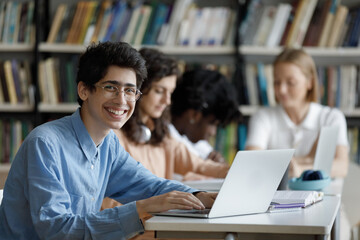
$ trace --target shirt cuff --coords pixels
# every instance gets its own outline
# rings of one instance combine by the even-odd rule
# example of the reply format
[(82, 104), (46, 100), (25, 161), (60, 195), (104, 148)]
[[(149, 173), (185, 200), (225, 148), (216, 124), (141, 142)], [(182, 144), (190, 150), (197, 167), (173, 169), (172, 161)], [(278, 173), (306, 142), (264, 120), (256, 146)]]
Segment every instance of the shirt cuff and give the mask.
[[(120, 208), (122, 208), (122, 210), (119, 214), (120, 219), (122, 219), (122, 224), (127, 233), (123, 234), (128, 237), (125, 238), (130, 238), (137, 235), (138, 234), (143, 234), (145, 230), (142, 222), (138, 214), (136, 207), (136, 201), (129, 203), (119, 207)], [(127, 210), (123, 209), (127, 207)]]

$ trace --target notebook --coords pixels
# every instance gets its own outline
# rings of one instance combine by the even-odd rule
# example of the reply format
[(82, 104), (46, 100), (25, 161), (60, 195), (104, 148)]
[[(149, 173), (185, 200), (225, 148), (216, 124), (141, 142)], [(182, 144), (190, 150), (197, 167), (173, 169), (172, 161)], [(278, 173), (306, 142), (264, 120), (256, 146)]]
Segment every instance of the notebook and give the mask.
[(203, 218), (211, 218), (249, 214), (262, 213), (267, 211), (279, 183), (294, 153), (295, 149), (282, 149), (280, 150), (267, 150), (245, 151), (238, 151), (226, 177), (221, 187), (217, 197), (211, 209), (200, 210), (174, 210), (158, 213), (153, 213), (153, 215), (170, 216), (198, 217)]
[(327, 126), (321, 128), (320, 133), (315, 155), (313, 169), (316, 170), (321, 170), (328, 174), (330, 176), (333, 160), (335, 156), (336, 149), (338, 137), (339, 127), (337, 126)]

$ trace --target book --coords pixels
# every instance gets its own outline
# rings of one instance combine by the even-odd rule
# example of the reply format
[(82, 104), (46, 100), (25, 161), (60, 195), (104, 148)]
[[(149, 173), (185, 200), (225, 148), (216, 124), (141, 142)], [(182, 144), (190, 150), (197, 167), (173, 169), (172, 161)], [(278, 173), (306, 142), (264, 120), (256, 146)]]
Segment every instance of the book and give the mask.
[(89, 1), (91, 2), (85, 2), (85, 9), (83, 14), (84, 18), (79, 27), (80, 31), (78, 33), (79, 35), (77, 39), (77, 43), (79, 44), (83, 44), (85, 39), (86, 34), (93, 18), (95, 17), (97, 8), (98, 6), (98, 2), (94, 1)]
[(174, 8), (170, 17), (168, 34), (166, 40), (165, 45), (172, 46), (176, 44), (176, 40), (178, 39), (178, 31), (180, 27), (180, 25), (187, 11), (187, 10), (192, 2), (192, 0), (176, 0), (176, 1), (173, 8)]
[(265, 106), (269, 106), (267, 92), (267, 82), (265, 74), (264, 64), (259, 62), (258, 64), (257, 62), (257, 78), (259, 89), (259, 95), (261, 104)]
[(296, 5), (295, 14), (293, 20), (291, 24), (285, 41), (285, 45), (289, 47), (292, 47), (294, 44), (296, 37), (297, 32), (299, 28), (300, 23), (303, 18), (304, 17), (306, 8), (309, 3), (310, 0), (300, 0), (297, 6)]
[(169, 8), (166, 4), (160, 3), (156, 5), (156, 7), (154, 17), (152, 20), (150, 25), (146, 32), (144, 37), (143, 44), (147, 44), (152, 45), (156, 44), (156, 41), (160, 31), (161, 27), (164, 23), (166, 20), (167, 15)]
[[(88, 5), (92, 2), (83, 1), (85, 2), (78, 2), (81, 4), (80, 11), (79, 15), (80, 15), (76, 22), (75, 27), (73, 34), (72, 39), (70, 43), (74, 44), (78, 44), (80, 40), (82, 33), (83, 30), (82, 30), (86, 25), (85, 21), (89, 20), (88, 19), (86, 16), (89, 11), (90, 5)], [(76, 14), (74, 18), (78, 17), (76, 16)]]
[(127, 30), (128, 28), (129, 22), (132, 16), (133, 12), (133, 8), (128, 5), (125, 10), (123, 14), (123, 16), (120, 21), (119, 27), (115, 34), (113, 34), (112, 39), (112, 41), (123, 41), (124, 38)]
[(25, 39), (25, 35), (27, 22), (28, 6), (29, 2), (25, 2), (23, 3), (22, 3), (19, 21), (19, 26), (18, 33), (17, 42), (22, 43), (23, 43)]
[(54, 70), (55, 66), (55, 61), (53, 57), (51, 57), (45, 60), (45, 75), (48, 86), (49, 96), (49, 102), (47, 103), (53, 104), (57, 104), (58, 102), (59, 97), (58, 94), (58, 86)]
[(10, 98), (7, 84), (6, 79), (4, 68), (4, 62), (2, 61), (0, 61), (0, 78), (1, 84), (3, 91), (4, 102), (10, 102)]
[[(16, 7), (14, 10), (14, 15), (12, 17), (16, 20), (12, 20), (14, 21), (14, 25), (12, 37), (11, 43), (16, 43), (18, 42), (18, 38), (20, 29), (20, 22), (22, 6), (24, 4), (20, 3), (17, 3)], [(15, 16), (17, 17), (14, 17)]]
[(272, 28), (269, 35), (268, 36), (266, 42), (266, 46), (271, 47), (279, 46), (280, 41), (285, 29), (288, 18), (289, 18), (292, 7), (290, 4), (286, 3), (281, 3), (278, 7), (274, 20)]
[(63, 19), (62, 21), (54, 42), (59, 43), (64, 43), (66, 40), (72, 23), (72, 19), (75, 12), (75, 7), (73, 6), (68, 6), (65, 11), (64, 14)]
[(217, 32), (219, 34), (215, 34), (214, 42), (211, 41), (211, 34), (210, 36), (210, 40), (209, 45), (215, 45), (220, 46), (218, 45), (223, 45), (226, 37), (227, 29), (228, 28), (231, 15), (231, 11), (230, 8), (222, 7), (218, 7), (214, 9), (216, 9), (217, 17), (217, 24), (215, 24), (215, 29), (214, 27), (213, 32)]
[(18, 63), (16, 60), (11, 60), (11, 67), (14, 84), (16, 94), (18, 103), (22, 103), (23, 102), (22, 87), (21, 85), (19, 73), (20, 71)]
[(356, 8), (356, 16), (353, 27), (352, 27), (347, 46), (354, 47), (358, 47), (359, 43), (360, 29), (360, 8)]
[(30, 82), (29, 81), (28, 70), (29, 62), (27, 61), (22, 61), (24, 62), (19, 62), (19, 71), (18, 73), (20, 81), (21, 91), (22, 96), (23, 100), (23, 104), (24, 103), (30, 104), (29, 93), (28, 94), (29, 89)]
[(7, 42), (8, 37), (9, 33), (10, 23), (11, 15), (12, 1), (10, 1), (6, 3), (4, 11), (4, 23), (2, 31), (2, 37), (1, 41), (3, 42)]
[(94, 7), (93, 12), (90, 18), (89, 24), (87, 29), (86, 32), (83, 42), (84, 45), (88, 45), (91, 41), (92, 36), (94, 35), (97, 22), (97, 20), (101, 6), (100, 4), (96, 2)]
[(192, 30), (193, 27), (195, 23), (197, 11), (197, 8), (195, 4), (191, 4), (187, 10), (186, 13), (180, 23), (177, 39), (176, 44), (179, 45), (188, 45), (189, 43), (190, 37)]
[(267, 82), (267, 94), (269, 106), (275, 106), (276, 104), (275, 92), (274, 88), (273, 65), (271, 64), (266, 64), (264, 68), (264, 71)]
[(35, 3), (34, 1), (30, 1), (29, 3), (28, 1), (27, 16), (26, 14), (27, 19), (26, 28), (25, 30), (24, 43), (30, 43), (35, 42), (35, 27), (33, 23), (34, 13)]
[(123, 41), (130, 43), (133, 38), (133, 37), (135, 33), (135, 29), (138, 21), (139, 21), (140, 13), (142, 5), (143, 4), (137, 4), (133, 6), (133, 11), (130, 19), (128, 25), (127, 29), (123, 38)]
[[(203, 36), (202, 29), (204, 29), (206, 25), (206, 22), (202, 22), (206, 19), (203, 18), (206, 17), (206, 10), (204, 13), (204, 9), (203, 9), (196, 7), (191, 9), (191, 17), (189, 12), (190, 21), (187, 25), (192, 27), (188, 28), (187, 35), (186, 34), (185, 44), (191, 46), (195, 46), (201, 43), (201, 37)], [(215, 20), (217, 17), (216, 18), (216, 14), (214, 11), (213, 19)], [(209, 38), (214, 40), (215, 36), (210, 36)], [(210, 35), (213, 35), (211, 29), (209, 29)], [(217, 24), (214, 20), (213, 29), (216, 24)]]
[(47, 82), (45, 74), (46, 71), (45, 66), (45, 60), (41, 60), (38, 65), (38, 70), (39, 74), (38, 81), (40, 92), (40, 102), (44, 103), (48, 103), (49, 101), (48, 80)]
[(238, 124), (238, 149), (241, 150), (245, 150), (246, 144), (247, 132), (247, 128), (246, 124)]
[(352, 16), (349, 11), (345, 19), (343, 26), (340, 31), (339, 38), (336, 44), (337, 48), (338, 47), (342, 46), (344, 42), (349, 29), (350, 24), (352, 17)]
[(250, 105), (254, 106), (259, 105), (259, 100), (258, 96), (259, 96), (258, 90), (258, 86), (256, 76), (256, 66), (253, 64), (251, 64), (247, 63), (245, 67), (246, 82), (248, 99)]
[(101, 5), (101, 13), (100, 13), (98, 22), (97, 22), (95, 30), (93, 36), (91, 40), (93, 42), (102, 41), (105, 36), (111, 19), (112, 9), (112, 2), (108, 0), (104, 1), (103, 1)]
[[(4, 99), (4, 94), (2, 88), (2, 84), (0, 84), (0, 104), (4, 103), (5, 102)], [(1, 78), (0, 81), (1, 83)]]
[(5, 78), (7, 83), (9, 95), (10, 103), (14, 104), (18, 103), (18, 101), (15, 86), (13, 77), (11, 60), (5, 60), (4, 63), (4, 68)]
[(265, 6), (263, 13), (262, 13), (258, 29), (256, 31), (253, 41), (253, 45), (259, 46), (263, 46), (267, 43), (266, 42), (272, 28), (275, 17), (277, 11), (277, 7), (269, 5), (270, 6)]
[(4, 22), (6, 11), (6, 2), (2, 1), (1, 3), (0, 1), (0, 42), (2, 39), (2, 35), (4, 26)]
[(117, 33), (120, 29), (121, 22), (124, 17), (124, 14), (127, 7), (127, 3), (125, 1), (121, 0), (117, 2), (113, 5), (111, 17), (112, 16), (110, 21), (105, 35), (104, 36), (103, 41), (115, 41), (116, 31)]
[(294, 21), (296, 13), (296, 11), (299, 5), (299, 1), (293, 1), (291, 5), (292, 7), (288, 18), (286, 24), (283, 34), (280, 41), (280, 46), (285, 46), (286, 41), (288, 37), (290, 30), (291, 27)]
[(296, 30), (294, 39), (293, 46), (297, 47), (301, 47), (303, 44), (304, 39), (310, 23), (311, 19), (313, 15), (318, 1), (316, 0), (312, 0), (308, 2), (307, 2), (304, 15), (303, 16), (301, 20), (297, 29)]
[(347, 14), (348, 14), (348, 9), (346, 6), (340, 5), (339, 5), (336, 11), (336, 13), (334, 19), (334, 23), (331, 30), (327, 43), (327, 47), (336, 47), (339, 39), (340, 38), (341, 30), (344, 26)]
[(304, 39), (303, 45), (306, 46), (317, 46), (320, 39), (321, 33), (322, 30), (325, 23), (326, 17), (329, 10), (331, 6), (331, 1), (333, 0), (326, 0), (325, 2), (316, 7), (309, 26)]
[(265, 8), (261, 0), (251, 0), (249, 4), (246, 11), (244, 18), (241, 25), (239, 29), (240, 41), (245, 45), (251, 45), (253, 44), (253, 40), (256, 33), (256, 31), (259, 27), (261, 17)]
[(328, 12), (327, 12), (324, 24), (322, 30), (321, 28), (321, 32), (318, 44), (319, 47), (325, 47), (327, 44), (328, 39), (331, 31), (331, 27), (332, 27), (336, 11), (338, 3), (338, 0), (332, 0), (331, 3), (331, 5)]
[(137, 24), (135, 33), (133, 41), (132, 41), (134, 45), (140, 46), (142, 42), (149, 19), (151, 15), (152, 10), (153, 10), (151, 6), (149, 5), (143, 5), (141, 10), (140, 15), (141, 15)]
[(274, 213), (291, 212), (298, 211), (302, 210), (302, 207), (296, 207), (298, 206), (291, 207), (277, 208), (276, 205), (270, 205), (267, 211), (269, 213)]
[(321, 19), (322, 8), (318, 6), (318, 7), (315, 8), (314, 13), (311, 19), (303, 41), (303, 46), (315, 46), (317, 43), (317, 38), (319, 34), (318, 35), (320, 21)]
[(323, 200), (324, 193), (323, 192), (315, 191), (305, 191), (283, 190), (279, 190), (277, 191), (276, 191), (271, 202), (271, 205), (275, 208), (285, 208), (300, 207), (304, 208), (320, 201)]
[(79, 25), (81, 21), (82, 13), (84, 9), (84, 7), (86, 3), (81, 1), (79, 3), (78, 1), (76, 8), (69, 30), (68, 34), (66, 38), (66, 43), (72, 44), (70, 43), (75, 43), (77, 39), (77, 35), (79, 34), (78, 29), (79, 31)]

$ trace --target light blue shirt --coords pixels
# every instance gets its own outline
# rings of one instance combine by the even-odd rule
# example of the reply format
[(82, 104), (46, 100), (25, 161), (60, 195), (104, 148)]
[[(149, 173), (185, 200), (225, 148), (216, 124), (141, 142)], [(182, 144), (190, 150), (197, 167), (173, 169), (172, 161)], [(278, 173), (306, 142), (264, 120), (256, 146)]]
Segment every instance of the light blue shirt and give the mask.
[[(132, 158), (122, 147), (112, 130), (99, 146), (95, 145), (80, 117), (79, 108), (73, 115), (41, 125), (35, 129), (29, 134), (20, 148), (12, 164), (4, 189), (4, 195), (0, 209), (0, 239), (122, 239), (129, 238), (144, 231), (136, 209), (136, 200), (145, 198), (175, 190), (191, 192), (197, 191), (178, 182), (166, 180), (155, 176)], [(104, 197), (110, 197), (119, 201), (125, 205), (99, 212)]]

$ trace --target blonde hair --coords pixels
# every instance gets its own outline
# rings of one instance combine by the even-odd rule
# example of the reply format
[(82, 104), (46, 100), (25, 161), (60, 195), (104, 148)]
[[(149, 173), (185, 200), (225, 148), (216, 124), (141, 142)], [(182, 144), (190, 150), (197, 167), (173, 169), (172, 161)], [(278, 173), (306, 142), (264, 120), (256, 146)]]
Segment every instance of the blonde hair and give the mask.
[(318, 102), (318, 80), (316, 68), (313, 58), (302, 49), (285, 48), (276, 58), (273, 64), (274, 68), (278, 63), (290, 63), (298, 66), (308, 80), (310, 80), (312, 88), (308, 90), (306, 100), (309, 102)]

